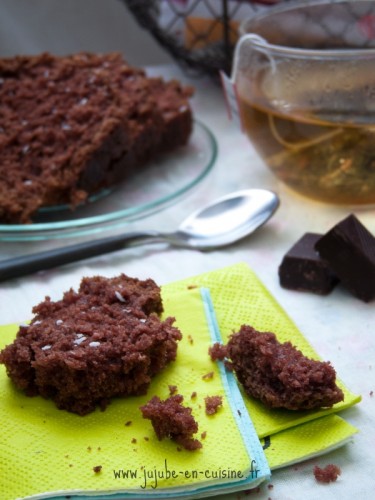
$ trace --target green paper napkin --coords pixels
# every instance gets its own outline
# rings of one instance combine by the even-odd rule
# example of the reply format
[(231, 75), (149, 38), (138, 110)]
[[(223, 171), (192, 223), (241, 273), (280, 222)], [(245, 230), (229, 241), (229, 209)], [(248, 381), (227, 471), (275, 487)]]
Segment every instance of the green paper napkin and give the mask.
[[(226, 342), (231, 333), (238, 330), (242, 324), (248, 324), (260, 331), (270, 331), (276, 334), (280, 341), (290, 341), (309, 357), (319, 359), (317, 354), (287, 314), (259, 280), (253, 271), (244, 262), (167, 285), (168, 291), (176, 291), (197, 286), (209, 288), (210, 294), (205, 299), (217, 341)], [(337, 381), (343, 391), (345, 399), (329, 409), (304, 411), (270, 410), (257, 400), (250, 398), (242, 392), (246, 407), (259, 437), (262, 441), (270, 468), (274, 469), (324, 453), (347, 442), (350, 437), (358, 430), (339, 417), (333, 418), (334, 414), (359, 402), (361, 397), (350, 392), (341, 381)], [(227, 377), (233, 376), (228, 372)]]
[[(218, 492), (222, 493), (255, 486), (270, 474), (259, 440), (248, 417), (245, 427), (237, 427), (236, 408), (232, 407), (225, 382), (220, 373), (220, 367), (209, 359), (207, 352), (213, 340), (206, 319), (206, 312), (199, 290), (184, 290), (177, 293), (167, 288), (162, 291), (166, 315), (176, 316), (176, 324), (184, 333), (178, 349), (177, 360), (154, 379), (146, 396), (120, 399), (115, 399), (104, 412), (98, 411), (83, 417), (56, 409), (53, 402), (37, 397), (29, 398), (15, 388), (6, 375), (4, 366), (0, 365), (0, 424), (1, 428), (0, 449), (0, 499), (13, 500), (17, 498), (48, 498), (65, 495), (100, 495), (101, 499), (122, 493), (120, 498), (140, 498), (144, 496), (156, 498), (206, 496)], [(164, 399), (170, 395), (169, 385), (176, 385), (179, 393), (184, 396), (184, 404), (191, 407), (199, 426), (198, 440), (203, 432), (207, 432), (202, 449), (193, 452), (179, 449), (177, 444), (169, 440), (158, 441), (153, 431), (150, 421), (142, 418), (139, 408), (155, 394)], [(206, 416), (204, 398), (211, 395), (223, 395), (223, 405), (216, 415)], [(12, 341), (18, 328), (15, 324), (0, 328), (0, 348)], [(93, 471), (96, 466), (103, 467), (98, 474)], [(246, 411), (242, 401), (242, 410), (245, 415)], [(203, 377), (212, 372), (212, 377)], [(192, 398), (193, 391), (198, 395)]]
[[(147, 396), (114, 400), (105, 412), (96, 412), (84, 417), (57, 410), (52, 402), (39, 397), (29, 398), (16, 390), (6, 376), (4, 367), (0, 365), (0, 423), (2, 430), (0, 441), (0, 498), (7, 500), (19, 498), (64, 498), (68, 493), (72, 499), (98, 495), (102, 499), (204, 497), (253, 487), (269, 475), (269, 471), (322, 453), (344, 444), (357, 430), (334, 413), (361, 400), (341, 384), (345, 394), (345, 401), (328, 410), (301, 412), (269, 410), (241, 393), (233, 374), (225, 370), (222, 363), (213, 363), (208, 356), (208, 347), (220, 338), (225, 342), (229, 334), (246, 322), (259, 330), (275, 332), (282, 341), (289, 340), (309, 356), (318, 356), (288, 316), (245, 264), (239, 264), (167, 285), (162, 290), (166, 315), (173, 315), (184, 336), (179, 346), (177, 360), (152, 382)], [(163, 398), (169, 395), (169, 385), (176, 385), (199, 423), (199, 433), (208, 431), (199, 452), (178, 451), (175, 443), (156, 439), (149, 421), (142, 419), (138, 408), (155, 394)], [(223, 395), (224, 407), (215, 415), (209, 418), (204, 411), (204, 396)], [(0, 348), (12, 341), (17, 330), (17, 325), (0, 327)], [(102, 471), (97, 475), (92, 468), (102, 465)], [(212, 371), (213, 377), (202, 377)], [(191, 398), (192, 392), (197, 392), (197, 398)]]

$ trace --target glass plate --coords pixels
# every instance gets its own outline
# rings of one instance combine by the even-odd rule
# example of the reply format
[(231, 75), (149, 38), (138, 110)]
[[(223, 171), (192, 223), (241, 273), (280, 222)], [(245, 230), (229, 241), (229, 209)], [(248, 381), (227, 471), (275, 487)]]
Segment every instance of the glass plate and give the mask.
[(85, 235), (116, 227), (117, 225), (136, 220), (153, 214), (169, 205), (204, 179), (211, 170), (216, 160), (218, 147), (214, 136), (207, 126), (199, 121), (195, 121), (192, 135), (187, 145), (180, 148), (172, 153), (161, 156), (139, 172), (113, 189), (104, 191), (73, 211), (66, 207), (61, 206), (41, 209), (38, 213), (35, 222), (31, 224), (0, 224), (0, 241), (29, 241), (51, 239)]

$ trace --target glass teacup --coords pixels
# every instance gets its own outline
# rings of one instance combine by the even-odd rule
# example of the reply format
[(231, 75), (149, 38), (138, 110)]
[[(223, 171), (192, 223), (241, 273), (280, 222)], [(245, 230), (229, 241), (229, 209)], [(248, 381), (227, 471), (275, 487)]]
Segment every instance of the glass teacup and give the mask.
[(375, 203), (375, 2), (371, 0), (325, 1), (286, 4), (243, 22), (233, 61), (232, 79), (236, 82), (242, 121), (246, 132), (255, 148), (278, 178), (300, 194), (329, 203), (359, 205)]

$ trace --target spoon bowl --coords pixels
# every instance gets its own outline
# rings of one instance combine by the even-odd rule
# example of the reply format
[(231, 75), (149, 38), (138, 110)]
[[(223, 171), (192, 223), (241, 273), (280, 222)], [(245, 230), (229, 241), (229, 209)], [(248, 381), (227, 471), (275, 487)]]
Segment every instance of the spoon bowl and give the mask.
[(272, 216), (279, 206), (279, 198), (274, 192), (262, 189), (251, 189), (238, 191), (222, 197), (201, 209), (196, 211), (186, 218), (175, 232), (169, 233), (164, 233), (153, 231), (136, 232), (112, 236), (51, 250), (0, 261), (0, 281), (18, 277), (122, 249), (127, 246), (131, 246), (155, 242), (164, 242), (173, 246), (204, 250), (222, 247), (233, 243), (252, 233), (266, 222)]
[(225, 246), (233, 243), (249, 235), (266, 222), (272, 216), (279, 206), (279, 198), (274, 192), (262, 189), (251, 189), (238, 191), (222, 197), (210, 204), (194, 212), (183, 221), (175, 233), (166, 234), (162, 235), (170, 244), (200, 249), (207, 249)]

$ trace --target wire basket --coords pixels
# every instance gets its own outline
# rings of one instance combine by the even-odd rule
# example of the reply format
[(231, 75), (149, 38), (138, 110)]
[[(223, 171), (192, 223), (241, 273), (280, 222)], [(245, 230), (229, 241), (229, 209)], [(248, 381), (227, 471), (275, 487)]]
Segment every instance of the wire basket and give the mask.
[(287, 0), (147, 0), (122, 0), (140, 25), (148, 30), (153, 36), (172, 56), (186, 71), (192, 75), (208, 74), (216, 77), (221, 69), (230, 74), (233, 53), (235, 44), (238, 38), (238, 27), (241, 20), (250, 17), (256, 13), (272, 8), (273, 4), (289, 1)]

